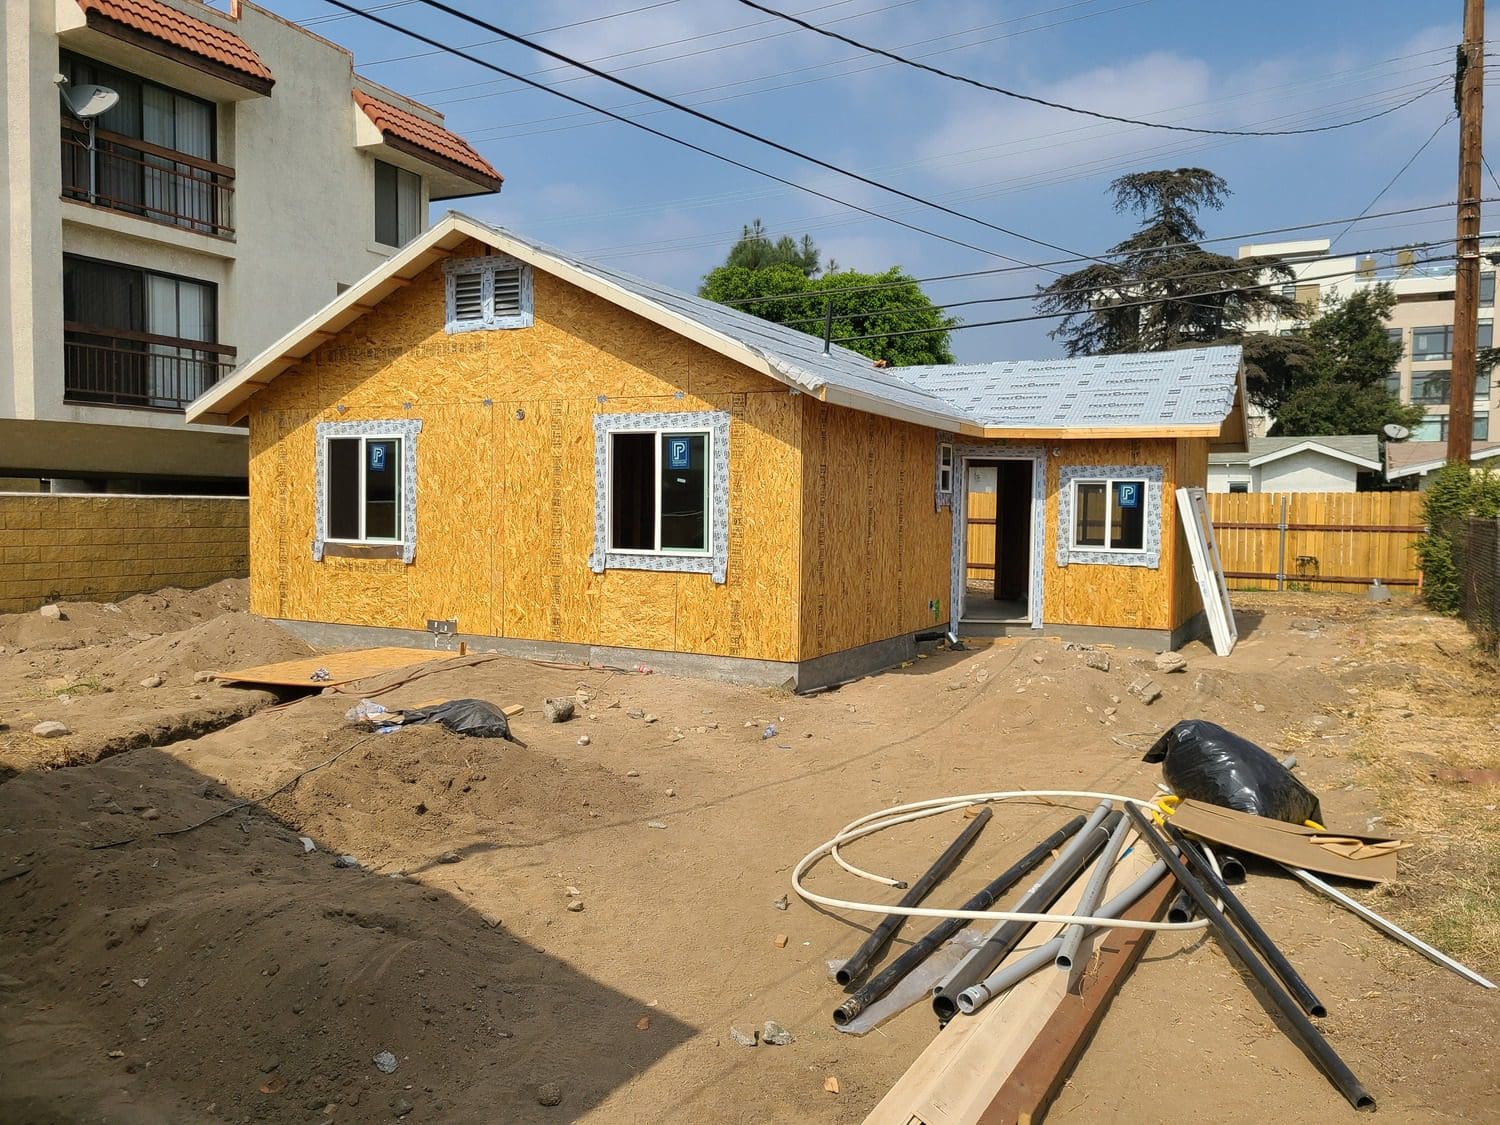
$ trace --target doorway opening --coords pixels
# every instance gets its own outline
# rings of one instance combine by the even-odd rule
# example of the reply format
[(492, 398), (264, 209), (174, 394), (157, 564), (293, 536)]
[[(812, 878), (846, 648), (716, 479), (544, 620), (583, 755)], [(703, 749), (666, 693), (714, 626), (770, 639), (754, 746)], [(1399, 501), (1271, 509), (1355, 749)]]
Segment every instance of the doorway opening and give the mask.
[(962, 620), (967, 622), (1030, 623), (1033, 592), (1031, 588), (1034, 462), (1028, 459), (967, 460), (965, 473), (967, 533), (967, 552)]

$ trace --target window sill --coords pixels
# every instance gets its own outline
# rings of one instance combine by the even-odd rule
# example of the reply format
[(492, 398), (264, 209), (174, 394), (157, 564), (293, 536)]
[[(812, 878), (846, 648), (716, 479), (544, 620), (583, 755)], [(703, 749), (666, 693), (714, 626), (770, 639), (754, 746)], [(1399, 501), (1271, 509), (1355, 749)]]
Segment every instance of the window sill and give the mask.
[(715, 570), (715, 558), (711, 555), (683, 555), (648, 553), (641, 554), (618, 552), (605, 552), (601, 566), (596, 568), (596, 573), (613, 569), (684, 573), (694, 573), (713, 574)]
[(324, 540), (322, 553), (324, 557), (360, 558), (365, 559), (389, 559), (402, 560), (404, 547), (402, 543), (386, 543), (374, 544), (334, 542)]

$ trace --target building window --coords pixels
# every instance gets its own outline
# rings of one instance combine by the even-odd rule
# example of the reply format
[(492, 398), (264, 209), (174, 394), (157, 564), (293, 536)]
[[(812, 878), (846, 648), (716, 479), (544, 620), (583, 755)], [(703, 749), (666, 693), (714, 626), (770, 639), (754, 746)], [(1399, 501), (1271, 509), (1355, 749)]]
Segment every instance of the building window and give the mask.
[[(1449, 418), (1446, 414), (1425, 418), (1413, 428), (1412, 439), (1419, 441), (1446, 441), (1450, 430)], [(1489, 440), (1489, 413), (1476, 411), (1473, 416), (1472, 427), (1472, 440), (1483, 441)]]
[[(1493, 343), (1493, 319), (1479, 319), (1477, 327), (1477, 348), (1484, 349), (1492, 347)], [(1491, 273), (1490, 277), (1495, 276)]]
[(1480, 273), (1478, 305), (1482, 307), (1492, 307), (1495, 303), (1495, 295), (1496, 275), (1493, 270), (1487, 270)]
[(1437, 369), (1412, 372), (1412, 402), (1427, 405), (1448, 404), (1451, 384), (1451, 372), (1447, 369)]
[(727, 563), (728, 456), (729, 418), (725, 412), (595, 415), (596, 461), (595, 549), (589, 565), (597, 573), (612, 568), (712, 573), (715, 582), (724, 582)]
[(1413, 328), (1412, 333), (1411, 358), (1415, 361), (1452, 359), (1452, 325)]
[(1247, 494), (1249, 491), (1249, 486), (1247, 482), (1230, 482), (1228, 488), (1228, 492), (1232, 494)]
[(97, 83), (118, 93), (116, 105), (94, 119), (95, 143), (90, 150), (88, 127), (65, 108), (61, 108), (63, 197), (210, 234), (233, 234), (230, 211), (233, 189), (233, 170), (216, 164), (217, 120), (215, 104), (66, 51), (60, 53), (59, 67), (71, 86)]
[(234, 349), (217, 344), (217, 288), (213, 283), (66, 254), (63, 261), (64, 393), (68, 401), (178, 410), (210, 388), (233, 364)]
[(1144, 480), (1088, 481), (1074, 481), (1073, 549), (1140, 550), (1144, 548), (1144, 504), (1145, 484)]
[(530, 266), (506, 255), (496, 254), (490, 256), (446, 261), (445, 266), (446, 300), (446, 332), (453, 333), (478, 330), (512, 329), (530, 327), (534, 319), (532, 270)]
[(1404, 331), (1400, 328), (1388, 328), (1386, 331), (1389, 341), (1398, 349), (1398, 360), (1404, 353)]
[(411, 419), (318, 424), (316, 456), (316, 538), (312, 547), (315, 561), (330, 555), (400, 559), (409, 563), (415, 555), (415, 441), (422, 422)]
[(1388, 373), (1385, 380), (1385, 386), (1387, 394), (1392, 398), (1400, 400), (1401, 396), (1401, 372), (1397, 370)]
[(938, 473), (937, 490), (939, 494), (951, 495), (953, 489), (954, 449), (951, 442), (940, 442), (938, 448)]
[(376, 159), (375, 163), (375, 241), (384, 245), (402, 247), (422, 232), (422, 183), (420, 175)]

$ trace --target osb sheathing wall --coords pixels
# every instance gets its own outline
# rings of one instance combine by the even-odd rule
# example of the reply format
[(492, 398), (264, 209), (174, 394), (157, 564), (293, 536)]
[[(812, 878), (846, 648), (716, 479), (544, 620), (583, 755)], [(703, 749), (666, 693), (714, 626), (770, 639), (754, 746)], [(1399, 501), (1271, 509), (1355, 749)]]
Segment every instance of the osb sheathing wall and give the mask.
[[(429, 618), (456, 618), (461, 633), (789, 661), (800, 658), (798, 626), (802, 401), (787, 388), (539, 270), (535, 274), (535, 325), (528, 329), (445, 334), (442, 268), (433, 267), (252, 399), (250, 416), (252, 609), (263, 616), (423, 630)], [(594, 537), (594, 413), (696, 410), (731, 412), (728, 581), (715, 585), (709, 575), (615, 570), (596, 575), (588, 567)], [(315, 429), (317, 422), (420, 418), (417, 446), (417, 538), (414, 563), (336, 557), (313, 562)]]
[[(1175, 494), (1170, 499), (1174, 530), (1172, 542), (1175, 550), (1173, 573), (1173, 628), (1180, 626), (1203, 610), (1203, 602), (1192, 567), (1192, 559), (1180, 527)], [(1176, 444), (1176, 487), (1207, 487), (1209, 442), (1205, 439), (1179, 439)], [(1169, 499), (1164, 491), (1164, 503)]]

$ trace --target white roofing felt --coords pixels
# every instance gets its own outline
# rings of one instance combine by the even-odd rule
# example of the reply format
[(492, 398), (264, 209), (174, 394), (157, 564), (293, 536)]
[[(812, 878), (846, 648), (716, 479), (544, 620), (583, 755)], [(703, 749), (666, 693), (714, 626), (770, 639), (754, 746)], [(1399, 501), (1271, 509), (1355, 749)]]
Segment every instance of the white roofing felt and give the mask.
[(834, 344), (825, 353), (821, 338), (595, 263), (453, 212), (330, 303), (202, 395), (186, 409), (188, 421), (221, 422), (241, 417), (251, 396), (414, 277), (472, 237), (820, 399), (876, 414), (974, 434), (1012, 430), (1163, 430), (1196, 426), (1214, 434), (1233, 410), (1240, 379), (1240, 348), (1220, 347), (1160, 353), (972, 365), (877, 368), (867, 356)]
[(1230, 413), (1235, 399), (1242, 353), (1238, 345), (1160, 352), (984, 364), (904, 367), (897, 370), (902, 378), (948, 402), (964, 416), (987, 428), (1138, 428), (1158, 425), (1171, 426), (1217, 425)]

